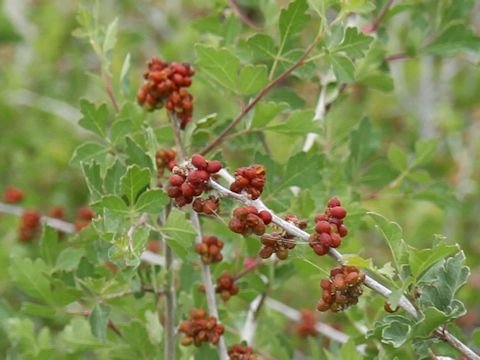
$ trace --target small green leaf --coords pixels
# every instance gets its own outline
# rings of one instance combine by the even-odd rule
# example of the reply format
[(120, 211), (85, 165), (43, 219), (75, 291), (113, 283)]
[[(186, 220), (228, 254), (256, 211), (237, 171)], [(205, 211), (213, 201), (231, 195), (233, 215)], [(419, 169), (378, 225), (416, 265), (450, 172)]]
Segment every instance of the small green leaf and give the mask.
[(237, 83), (238, 73), (240, 61), (232, 52), (224, 48), (220, 49), (213, 48), (215, 47), (198, 44), (195, 47), (197, 58), (197, 65), (200, 73), (206, 76), (217, 85), (221, 85), (227, 89), (235, 89)]
[(56, 263), (56, 269), (62, 271), (71, 271), (77, 268), (81, 258), (85, 255), (85, 250), (81, 248), (66, 248), (58, 255)]
[(354, 340), (351, 339), (348, 341), (342, 346), (341, 351), (341, 359), (361, 360), (363, 357), (361, 353), (360, 354), (356, 347)]
[(430, 336), (435, 329), (449, 320), (448, 316), (434, 307), (427, 307), (422, 310), (423, 319), (418, 322), (415, 326), (413, 330), (413, 336), (418, 337), (426, 337)]
[(277, 125), (273, 125), (265, 128), (267, 130), (279, 133), (290, 135), (305, 135), (308, 133), (317, 133), (320, 131), (319, 122), (312, 121), (314, 115), (313, 111), (307, 110), (299, 110), (291, 113), (289, 117), (286, 122)]
[(105, 36), (103, 44), (103, 53), (108, 55), (108, 51), (109, 52), (114, 49), (115, 46), (117, 41), (118, 25), (118, 18), (115, 18), (109, 25), (105, 33)]
[(52, 266), (56, 255), (58, 243), (58, 232), (50, 227), (48, 226), (44, 226), (42, 236), (40, 242), (40, 252), (42, 257), (48, 265)]
[(169, 200), (168, 196), (162, 191), (158, 189), (153, 190), (149, 190), (141, 194), (137, 201), (135, 205), (135, 210), (140, 213), (144, 212), (152, 214), (159, 214), (165, 207), (168, 204)]
[(163, 339), (163, 327), (159, 320), (159, 317), (157, 313), (149, 310), (145, 311), (145, 325), (148, 335), (149, 339), (152, 344), (157, 346), (161, 344)]
[(392, 321), (388, 321), (387, 325), (383, 328), (382, 333), (382, 342), (393, 345), (396, 348), (398, 348), (408, 341), (411, 336), (412, 329), (411, 324), (409, 320), (399, 315), (398, 315), (394, 317), (392, 316)]
[(185, 218), (185, 213), (181, 211), (174, 209), (170, 214), (162, 231), (165, 235), (166, 240), (168, 244), (172, 249), (176, 255), (183, 259), (185, 259), (187, 255), (192, 248), (194, 243), (194, 240), (197, 234), (190, 221)]
[(436, 263), (440, 260), (458, 251), (459, 250), (458, 246), (454, 245), (448, 245), (442, 241), (437, 244), (434, 248), (430, 249), (413, 249), (413, 248), (409, 250), (409, 258), (410, 268), (412, 275), (415, 279), (421, 275), (431, 266)]
[(351, 56), (356, 58), (363, 57), (365, 53), (368, 49), (373, 39), (372, 37), (360, 32), (354, 27), (348, 27), (345, 32), (344, 38), (340, 45), (332, 51), (339, 52), (344, 52)]
[(247, 65), (241, 69), (238, 81), (238, 91), (243, 95), (249, 95), (254, 94), (264, 87), (268, 82), (267, 67), (264, 65)]
[(95, 133), (102, 138), (106, 138), (106, 132), (105, 134), (108, 118), (108, 110), (106, 104), (101, 104), (97, 109), (94, 104), (87, 100), (83, 99), (80, 102), (80, 109), (83, 116), (80, 120), (79, 123), (82, 127)]
[(91, 351), (94, 349), (100, 348), (103, 346), (95, 336), (91, 332), (89, 324), (85, 318), (81, 317), (73, 317), (70, 322), (58, 336), (60, 341), (64, 347), (67, 353), (73, 353), (86, 350)]
[(120, 178), (124, 175), (126, 171), (126, 167), (117, 159), (113, 165), (107, 169), (105, 176), (104, 183), (106, 191), (114, 194), (118, 194), (120, 190)]
[(28, 258), (22, 258), (14, 257), (11, 261), (9, 272), (11, 277), (21, 290), (22, 290), (27, 294), (35, 298), (51, 303), (52, 301), (52, 294), (49, 281), (45, 274), (48, 272), (48, 268), (43, 260), (39, 259), (33, 261)]
[(419, 140), (415, 145), (415, 158), (413, 166), (417, 166), (425, 163), (429, 161), (432, 157), (437, 147), (438, 139), (433, 139)]
[(401, 172), (407, 169), (408, 167), (408, 161), (407, 154), (397, 145), (393, 143), (392, 143), (389, 148), (388, 153), (387, 155), (390, 162), (394, 168)]
[(273, 39), (269, 35), (261, 34), (256, 34), (247, 40), (247, 44), (257, 59), (262, 60), (269, 60), (274, 59), (277, 55), (277, 47), (276, 47)]
[(251, 127), (255, 129), (256, 128), (260, 128), (265, 126), (277, 116), (289, 107), (287, 103), (283, 102), (261, 102), (255, 107), (255, 111), (252, 122)]
[(111, 141), (115, 144), (120, 142), (125, 139), (127, 135), (132, 133), (133, 129), (133, 125), (131, 121), (129, 120), (118, 120), (113, 123), (111, 130)]
[(107, 304), (95, 304), (91, 313), (89, 320), (90, 325), (92, 334), (99, 338), (101, 342), (105, 342), (108, 320), (109, 320), (110, 308)]
[(286, 45), (290, 43), (293, 38), (297, 36), (299, 32), (303, 30), (308, 24), (310, 17), (306, 12), (308, 9), (308, 5), (306, 0), (295, 0), (289, 4), (289, 5), (286, 9), (282, 9), (279, 20), (279, 26), (281, 41), (281, 49), (282, 53), (287, 46)]
[(128, 167), (127, 172), (120, 180), (120, 187), (122, 194), (126, 196), (128, 200), (130, 205), (134, 204), (137, 196), (141, 191), (148, 187), (150, 180), (150, 172), (147, 168), (141, 169), (138, 165), (133, 165)]
[(403, 239), (403, 235), (401, 227), (397, 223), (390, 221), (386, 218), (378, 213), (372, 212), (367, 213), (374, 221), (376, 226), (381, 232), (388, 244), (390, 248), (391, 252), (397, 272), (401, 273), (401, 265), (404, 264), (407, 253), (407, 248), (404, 240)]
[(478, 52), (480, 49), (480, 37), (476, 36), (470, 27), (462, 23), (463, 24), (455, 24), (447, 28), (429, 45), (425, 48), (425, 52), (436, 55), (453, 55), (460, 52), (469, 51)]
[(78, 166), (83, 162), (87, 163), (94, 160), (102, 163), (106, 155), (109, 151), (107, 148), (97, 143), (87, 142), (77, 147), (70, 161), (71, 165)]
[(335, 75), (338, 81), (346, 83), (350, 82), (354, 80), (354, 75), (355, 69), (353, 64), (351, 60), (345, 56), (340, 54), (334, 54), (326, 56), (326, 58), (332, 66)]
[(95, 201), (99, 199), (102, 195), (102, 180), (100, 172), (100, 168), (99, 164), (94, 161), (90, 163), (82, 163), (81, 167), (83, 171), (92, 200)]
[(128, 156), (130, 164), (135, 164), (140, 166), (146, 168), (153, 170), (153, 166), (151, 158), (147, 154), (141, 146), (137, 143), (130, 137), (126, 137), (126, 141), (127, 145), (126, 149), (126, 153)]

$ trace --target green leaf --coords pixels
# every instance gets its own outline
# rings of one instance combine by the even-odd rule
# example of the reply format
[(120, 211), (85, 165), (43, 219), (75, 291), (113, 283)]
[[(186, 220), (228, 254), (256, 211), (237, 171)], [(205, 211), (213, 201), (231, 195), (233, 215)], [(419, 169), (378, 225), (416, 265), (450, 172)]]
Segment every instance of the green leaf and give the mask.
[(56, 316), (56, 312), (55, 308), (49, 305), (41, 305), (28, 302), (24, 302), (22, 305), (22, 313), (29, 315), (35, 316), (52, 319)]
[(105, 176), (104, 183), (106, 191), (114, 194), (118, 194), (120, 190), (120, 178), (124, 175), (126, 171), (126, 167), (117, 159), (113, 165), (107, 169)]
[(99, 164), (95, 162), (89, 163), (82, 163), (81, 167), (83, 171), (92, 200), (95, 201), (99, 199), (102, 195), (102, 180), (100, 172), (100, 168)]
[(20, 344), (20, 348), (22, 349), (23, 353), (32, 354), (37, 354), (39, 350), (37, 344), (37, 340), (36, 340), (34, 324), (32, 320), (25, 318), (11, 318), (6, 321), (5, 328), (6, 332), (12, 343)]
[(356, 81), (359, 83), (380, 91), (387, 92), (391, 92), (394, 88), (394, 83), (391, 75), (383, 72), (377, 71), (373, 71), (365, 74), (356, 74)]
[(264, 87), (268, 82), (267, 67), (264, 65), (247, 65), (241, 69), (238, 81), (238, 91), (243, 95), (249, 95), (254, 94)]
[(159, 345), (162, 343), (163, 335), (163, 327), (159, 320), (159, 317), (157, 313), (149, 310), (145, 311), (145, 325), (148, 335), (150, 342), (154, 345)]
[(94, 209), (98, 212), (103, 212), (104, 216), (103, 217), (104, 230), (108, 232), (116, 232), (121, 231), (121, 225), (125, 218), (129, 216), (129, 210), (127, 206), (123, 200), (118, 196), (114, 195), (110, 195), (102, 198), (102, 200), (98, 203), (94, 204)]
[(466, 283), (470, 273), (470, 269), (464, 265), (465, 260), (465, 256), (463, 252), (458, 252), (455, 256), (441, 260), (427, 271), (417, 283), (421, 290), (420, 304), (424, 307), (434, 307), (441, 311), (451, 318), (456, 318), (465, 314), (465, 306), (458, 300), (454, 299), (456, 292)]
[(148, 187), (150, 180), (151, 175), (149, 170), (145, 168), (143, 169), (136, 165), (128, 166), (127, 173), (121, 177), (120, 183), (120, 187), (122, 194), (126, 196), (130, 205), (134, 204), (137, 196), (141, 191)]
[(58, 232), (47, 225), (43, 227), (43, 232), (42, 236), (40, 240), (40, 253), (44, 261), (49, 265), (53, 265), (56, 254), (58, 243)]
[(70, 163), (75, 166), (79, 166), (83, 162), (87, 163), (94, 160), (102, 163), (106, 155), (109, 151), (109, 149), (97, 143), (87, 142), (77, 147), (75, 150)]
[(110, 51), (114, 49), (115, 46), (117, 41), (118, 25), (118, 18), (115, 18), (109, 25), (107, 28), (103, 44), (103, 53), (107, 55)]
[(127, 145), (126, 149), (126, 153), (128, 157), (131, 164), (135, 164), (153, 170), (153, 166), (151, 158), (149, 157), (139, 144), (134, 141), (131, 137), (127, 137), (126, 140)]
[(382, 331), (382, 342), (393, 345), (396, 348), (398, 348), (404, 344), (410, 338), (412, 329), (410, 325), (407, 321), (391, 321)]
[(456, 252), (460, 249), (455, 245), (448, 245), (442, 241), (437, 243), (435, 247), (431, 249), (413, 249), (413, 248), (409, 250), (409, 259), (410, 269), (413, 277), (416, 279), (421, 275), (431, 266), (436, 263), (440, 260)]
[(99, 338), (101, 342), (105, 342), (108, 320), (109, 320), (110, 308), (107, 304), (95, 304), (93, 308), (92, 312), (89, 318), (90, 325), (92, 334)]
[(70, 322), (58, 336), (64, 349), (68, 353), (73, 353), (86, 350), (90, 351), (94, 349), (100, 348), (103, 346), (95, 336), (91, 332), (89, 324), (86, 319), (79, 317), (74, 317)]
[(425, 52), (436, 55), (453, 55), (461, 52), (468, 51), (478, 52), (480, 49), (480, 37), (476, 36), (470, 27), (469, 27), (463, 23), (461, 24), (455, 24), (447, 28), (429, 45), (425, 48)]
[(260, 128), (265, 126), (277, 116), (289, 107), (287, 103), (283, 102), (261, 102), (255, 107), (255, 111), (252, 122), (251, 127), (254, 128)]
[(197, 234), (190, 221), (185, 218), (185, 213), (181, 211), (174, 209), (170, 214), (162, 231), (165, 235), (167, 243), (172, 249), (176, 255), (184, 260), (193, 247), (195, 237)]
[(350, 82), (354, 80), (354, 75), (355, 69), (353, 64), (351, 60), (345, 56), (340, 54), (333, 54), (326, 56), (327, 61), (332, 65), (333, 70), (338, 82), (342, 82), (346, 83)]
[(77, 268), (81, 258), (85, 255), (85, 250), (81, 248), (66, 248), (59, 254), (56, 263), (56, 269), (62, 271), (72, 271)]
[(118, 120), (113, 123), (111, 130), (111, 140), (114, 144), (118, 143), (124, 139), (127, 135), (132, 133), (134, 129), (132, 122), (129, 120)]
[(295, 0), (289, 4), (289, 5), (286, 9), (282, 9), (279, 20), (279, 26), (281, 41), (280, 51), (283, 53), (283, 49), (285, 49), (286, 45), (291, 42), (294, 37), (307, 26), (311, 16), (306, 13), (308, 9), (308, 5), (306, 0)]
[(135, 210), (140, 213), (144, 212), (152, 214), (159, 214), (165, 207), (168, 204), (169, 200), (168, 196), (162, 191), (158, 189), (153, 190), (149, 190), (141, 194), (135, 206)]
[(108, 110), (106, 104), (101, 104), (97, 109), (94, 104), (83, 98), (80, 102), (80, 109), (83, 116), (80, 120), (79, 123), (82, 127), (95, 133), (102, 138), (106, 138), (106, 129), (108, 118)]
[(430, 336), (435, 329), (449, 320), (449, 317), (444, 313), (433, 307), (427, 307), (422, 310), (423, 319), (418, 322), (415, 326), (413, 330), (413, 336), (418, 337), (426, 337)]
[(304, 135), (308, 133), (318, 133), (320, 129), (319, 126), (319, 122), (314, 122), (313, 119), (314, 115), (313, 111), (309, 110), (299, 110), (291, 113), (289, 117), (286, 122), (280, 124), (267, 127), (264, 129), (266, 130), (289, 135)]
[(348, 341), (342, 346), (341, 351), (341, 359), (361, 360), (363, 357), (361, 353), (360, 354), (356, 347), (354, 340), (351, 339)]
[(344, 52), (351, 56), (356, 58), (363, 57), (365, 53), (368, 49), (373, 39), (373, 38), (364, 34), (360, 32), (354, 27), (348, 27), (345, 32), (344, 38), (340, 45), (332, 51), (339, 52)]
[(348, 1), (342, 1), (341, 4), (342, 10), (346, 13), (351, 13), (366, 14), (371, 12), (375, 9), (375, 5), (373, 2), (366, 0), (352, 0)]
[(45, 275), (48, 271), (48, 268), (44, 261), (40, 259), (33, 261), (28, 258), (22, 258), (14, 257), (11, 261), (9, 272), (12, 279), (18, 286), (22, 290), (27, 294), (37, 299), (43, 300), (48, 303), (52, 303), (52, 294), (49, 281)]
[(237, 83), (238, 73), (240, 61), (232, 52), (224, 48), (220, 49), (217, 49), (211, 46), (197, 44), (195, 47), (197, 59), (197, 65), (200, 73), (208, 77), (213, 82), (218, 85), (225, 87), (227, 89), (235, 89)]
[(247, 44), (251, 50), (254, 55), (260, 60), (269, 60), (274, 59), (277, 55), (277, 47), (276, 47), (273, 39), (269, 35), (261, 34), (256, 34), (247, 40)]
[(399, 273), (401, 272), (401, 266), (404, 262), (407, 255), (407, 250), (405, 242), (403, 239), (403, 235), (401, 227), (397, 223), (390, 221), (386, 218), (378, 213), (372, 212), (367, 213), (374, 221), (376, 226), (381, 232), (390, 248), (390, 249), (394, 262), (396, 268)]
[(401, 172), (407, 169), (408, 167), (408, 161), (407, 154), (397, 145), (393, 143), (392, 143), (389, 148), (388, 153), (387, 155), (390, 162), (394, 168)]
[(419, 140), (415, 145), (415, 158), (413, 166), (417, 166), (425, 163), (429, 161), (432, 157), (437, 147), (438, 143), (438, 139), (433, 139)]

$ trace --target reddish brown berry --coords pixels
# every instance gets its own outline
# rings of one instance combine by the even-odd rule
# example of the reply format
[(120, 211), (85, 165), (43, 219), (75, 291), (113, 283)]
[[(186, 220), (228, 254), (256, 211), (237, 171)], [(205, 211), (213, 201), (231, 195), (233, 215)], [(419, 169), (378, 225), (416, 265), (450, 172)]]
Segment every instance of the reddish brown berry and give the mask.
[(338, 206), (330, 208), (330, 212), (331, 216), (338, 219), (344, 219), (347, 213), (346, 210), (342, 207)]
[(202, 155), (196, 154), (192, 156), (191, 161), (193, 166), (200, 170), (204, 170), (207, 169), (208, 164), (204, 157)]
[(5, 191), (3, 196), (3, 200), (7, 203), (11, 204), (15, 204), (19, 203), (23, 200), (24, 196), (23, 191), (15, 187), (7, 187)]
[(222, 169), (222, 165), (220, 161), (216, 160), (213, 160), (208, 162), (207, 168), (206, 170), (211, 174), (216, 173)]

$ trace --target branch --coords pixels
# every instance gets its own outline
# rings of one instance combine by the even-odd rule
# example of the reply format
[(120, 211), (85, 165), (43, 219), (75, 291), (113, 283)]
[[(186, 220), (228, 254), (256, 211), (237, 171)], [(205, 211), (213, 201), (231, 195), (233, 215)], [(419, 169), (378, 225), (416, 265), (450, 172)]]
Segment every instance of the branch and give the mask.
[[(316, 331), (320, 334), (330, 339), (343, 344), (348, 342), (349, 336), (342, 332), (326, 324), (319, 322), (317, 322), (315, 326)], [(271, 298), (266, 298), (266, 305), (270, 308), (284, 315), (293, 321), (297, 322), (301, 320), (300, 312), (276, 300)], [(357, 349), (361, 354), (365, 354), (365, 345), (358, 345)]]
[(388, 11), (393, 4), (394, 0), (388, 0), (384, 7), (382, 9), (377, 17), (372, 24), (366, 26), (363, 30), (366, 33), (371, 33), (376, 31), (385, 17)]
[(113, 90), (110, 78), (108, 74), (102, 70), (102, 77), (104, 84), (105, 88), (114, 108), (116, 113), (120, 113), (120, 108), (114, 93)]
[(237, 3), (236, 0), (229, 0), (228, 2), (233, 11), (241, 21), (250, 27), (257, 31), (259, 31), (262, 29), (245, 14)]
[[(255, 200), (251, 200), (244, 194), (238, 194), (233, 192), (214, 181), (210, 179), (209, 183), (212, 188), (217, 191), (220, 197), (225, 197), (234, 199), (247, 205), (252, 205), (261, 210), (268, 210), (272, 215), (272, 222), (291, 234), (309, 243), (310, 234), (300, 229), (276, 215), (259, 199)], [(435, 330), (434, 334), (441, 339), (445, 341), (470, 359), (475, 360), (480, 360), (480, 356), (478, 355), (454, 336), (440, 327)], [(388, 298), (392, 291), (366, 274), (364, 285), (383, 297)], [(421, 315), (410, 301), (402, 294), (398, 305), (413, 317), (419, 319)], [(342, 254), (331, 247), (328, 254), (342, 265), (344, 261)], [(223, 168), (218, 174), (222, 177), (229, 183), (233, 182), (234, 178)]]
[(265, 86), (240, 113), (219, 135), (200, 151), (200, 154), (204, 155), (209, 152), (224, 141), (229, 132), (235, 128), (239, 123), (255, 106), (272, 88), (282, 81), (296, 69), (304, 64), (305, 60), (321, 39), (321, 34), (318, 34), (310, 46), (305, 51), (303, 55), (298, 60), (275, 79)]

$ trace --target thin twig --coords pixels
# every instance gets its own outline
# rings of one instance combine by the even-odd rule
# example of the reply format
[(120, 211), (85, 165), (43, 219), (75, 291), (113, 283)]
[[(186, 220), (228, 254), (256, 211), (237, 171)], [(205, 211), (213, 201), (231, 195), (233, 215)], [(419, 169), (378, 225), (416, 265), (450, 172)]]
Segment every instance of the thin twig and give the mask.
[(120, 113), (120, 108), (113, 90), (110, 78), (106, 72), (102, 71), (102, 76), (105, 87), (105, 88), (114, 108), (116, 113)]
[(255, 106), (271, 89), (290, 75), (295, 70), (299, 67), (302, 66), (308, 56), (321, 39), (321, 34), (318, 34), (312, 43), (298, 60), (275, 79), (268, 84), (251, 100), (247, 106), (242, 109), (240, 113), (219, 135), (200, 151), (200, 154), (205, 155), (224, 141), (226, 137)]
[(261, 29), (258, 25), (249, 18), (242, 10), (237, 3), (236, 0), (229, 0), (228, 2), (233, 11), (241, 21), (250, 27), (257, 31), (260, 31)]
[(380, 12), (377, 17), (373, 22), (373, 23), (368, 26), (364, 27), (364, 32), (369, 33), (375, 32), (378, 28), (385, 17), (388, 11), (393, 4), (394, 0), (388, 0), (387, 2)]
[[(288, 233), (297, 237), (305, 241), (309, 241), (310, 235), (297, 227), (281, 218), (272, 212), (260, 199), (254, 200), (249, 199), (245, 194), (238, 194), (233, 192), (214, 181), (210, 179), (209, 184), (217, 192), (220, 197), (229, 197), (248, 205), (252, 205), (261, 210), (269, 211), (272, 215), (272, 222), (282, 228)], [(434, 334), (441, 339), (445, 341), (470, 359), (475, 360), (480, 360), (480, 356), (474, 352), (453, 335), (442, 328), (437, 328)], [(386, 298), (389, 297), (392, 291), (366, 274), (364, 284), (375, 292)], [(413, 317), (417, 319), (421, 318), (421, 313), (414, 306), (403, 294), (399, 301), (399, 306), (409, 313)], [(342, 254), (331, 247), (328, 254), (342, 265), (344, 261)], [(233, 182), (234, 178), (223, 168), (218, 174), (229, 183)]]

